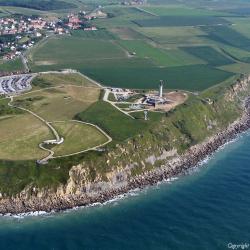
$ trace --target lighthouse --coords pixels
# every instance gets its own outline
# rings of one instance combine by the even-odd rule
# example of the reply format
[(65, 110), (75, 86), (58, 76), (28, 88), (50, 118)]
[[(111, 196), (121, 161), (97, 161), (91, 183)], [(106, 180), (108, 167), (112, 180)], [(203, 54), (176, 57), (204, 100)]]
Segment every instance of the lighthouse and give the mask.
[(163, 80), (160, 80), (159, 89), (159, 97), (162, 98), (163, 96), (163, 86), (164, 84)]

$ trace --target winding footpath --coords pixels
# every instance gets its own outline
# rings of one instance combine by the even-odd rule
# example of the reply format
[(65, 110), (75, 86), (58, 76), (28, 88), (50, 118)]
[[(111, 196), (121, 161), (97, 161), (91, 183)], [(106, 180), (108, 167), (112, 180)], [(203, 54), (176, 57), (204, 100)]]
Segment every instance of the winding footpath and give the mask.
[[(48, 122), (40, 116), (32, 111), (22, 107), (16, 106), (12, 104), (14, 99), (13, 96), (10, 96), (10, 103), (9, 101), (8, 106), (13, 107), (11, 108), (16, 108), (29, 113), (38, 119), (46, 125), (51, 131), (55, 137), (55, 142), (59, 142), (61, 139), (58, 133), (54, 127)], [(49, 154), (47, 157), (46, 157), (38, 161), (41, 163), (44, 163), (48, 161), (49, 159), (53, 158), (54, 153), (55, 152), (51, 150), (44, 147), (43, 144), (46, 144), (46, 142), (42, 142), (39, 146), (40, 148), (50, 153)]]
[[(97, 151), (102, 147), (112, 142), (112, 138), (103, 130), (99, 127), (97, 125), (77, 120), (61, 121), (55, 121), (58, 122), (75, 122), (94, 127), (104, 135), (107, 139), (107, 141), (101, 144), (94, 147), (83, 150), (69, 154), (65, 155), (58, 156), (54, 156), (55, 152), (51, 149), (46, 148), (45, 145), (52, 144), (57, 145), (63, 143), (63, 138), (59, 134), (57, 130), (52, 126), (52, 122), (47, 121), (43, 118), (34, 112), (26, 108), (21, 107), (13, 104), (14, 96), (9, 96), (5, 98), (11, 100), (7, 103), (9, 107), (19, 109), (25, 112), (29, 113), (33, 116), (38, 119), (47, 126), (54, 136), (55, 139), (49, 140), (44, 141), (39, 144), (39, 148), (49, 153), (47, 156), (36, 161), (40, 164), (45, 164), (51, 159), (61, 158), (65, 157), (72, 156), (94, 150)], [(108, 100), (109, 95), (111, 92), (109, 89), (78, 71), (69, 69), (62, 72), (60, 71), (56, 71), (40, 72), (40, 74), (47, 74), (51, 73), (56, 74), (56, 73), (61, 74), (76, 73), (94, 84), (98, 87), (105, 91), (103, 98), (103, 100), (111, 105), (119, 111), (132, 119), (136, 119), (127, 112), (121, 109), (115, 105), (116, 103)], [(32, 93), (40, 92), (45, 90), (61, 88), (65, 85), (58, 85), (58, 86), (43, 88), (44, 89), (35, 90), (25, 93), (20, 94), (19, 96), (23, 96)], [(79, 86), (71, 84), (66, 86), (84, 87), (83, 86)], [(85, 86), (84, 88), (95, 88), (93, 87), (89, 87)]]
[[(76, 122), (94, 127), (95, 128), (103, 134), (108, 139), (106, 142), (91, 148), (84, 150), (65, 155), (59, 156), (54, 156), (55, 152), (52, 150), (45, 147), (44, 145), (48, 144), (48, 140), (44, 141), (38, 145), (43, 150), (49, 152), (48, 156), (36, 161), (40, 164), (46, 164), (50, 159), (61, 158), (75, 155), (90, 151), (96, 150), (96, 151), (100, 148), (106, 145), (112, 141), (112, 138), (104, 131), (99, 127), (96, 125), (89, 123), (76, 120), (69, 120), (72, 122)], [(55, 138), (54, 140), (49, 140), (51, 144), (59, 144), (59, 143), (62, 139), (56, 129), (52, 126), (52, 122), (49, 122), (37, 114), (32, 111), (25, 108), (13, 105), (14, 97), (10, 95), (10, 100), (8, 104), (9, 107), (19, 109), (26, 112), (30, 113), (30, 114), (38, 119), (42, 122), (50, 129), (53, 134)], [(68, 122), (66, 121), (57, 121), (60, 122)]]

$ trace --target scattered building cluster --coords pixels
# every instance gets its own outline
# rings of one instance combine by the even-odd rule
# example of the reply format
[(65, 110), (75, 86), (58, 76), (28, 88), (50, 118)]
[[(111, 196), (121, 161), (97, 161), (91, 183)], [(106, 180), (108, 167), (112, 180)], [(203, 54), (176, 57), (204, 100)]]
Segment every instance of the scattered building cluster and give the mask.
[(5, 17), (0, 19), (0, 55), (6, 60), (10, 60), (20, 56), (22, 52), (34, 46), (34, 44), (44, 37), (50, 33), (61, 34), (69, 34), (71, 30), (77, 30), (79, 29), (87, 31), (94, 31), (98, 28), (94, 26), (88, 21), (98, 18), (106, 18), (108, 14), (104, 13), (99, 7), (94, 11), (88, 14), (82, 10), (76, 14), (69, 14), (66, 19), (62, 19), (46, 20), (40, 17), (34, 16), (14, 15), (10, 17)]
[(81, 11), (76, 14), (74, 14), (72, 13), (68, 15), (66, 20), (62, 21), (62, 26), (58, 28), (60, 33), (65, 33), (67, 32), (67, 28), (73, 30), (75, 30), (82, 29), (86, 31), (90, 31), (97, 30), (97, 28), (89, 23), (88, 21), (93, 20), (97, 18), (107, 18), (107, 14), (103, 12), (99, 9), (96, 10), (88, 14), (84, 11)]
[(128, 99), (129, 97), (133, 96), (136, 92), (129, 89), (115, 88), (110, 88), (111, 93), (113, 93), (116, 100), (119, 101), (124, 101)]
[(26, 50), (31, 47), (39, 40), (44, 36), (44, 30), (48, 30), (52, 28), (52, 24), (47, 22), (39, 17), (33, 17), (21, 16), (17, 15), (19, 16), (8, 17), (0, 19), (0, 52), (5, 60), (10, 60), (21, 55), (22, 51)]
[(15, 95), (20, 93), (26, 91), (30, 90), (32, 88), (31, 84), (32, 78), (33, 80), (34, 75), (30, 74), (25, 74), (27, 75), (15, 75), (3, 77), (0, 78), (0, 95)]
[(145, 104), (151, 105), (155, 107), (158, 105), (161, 105), (166, 104), (170, 102), (171, 102), (171, 101), (163, 96), (163, 88), (164, 84), (162, 80), (161, 79), (159, 86), (159, 90), (158, 95), (156, 94), (151, 94), (145, 95), (145, 97), (143, 101), (144, 105)]
[(107, 89), (114, 95), (115, 101), (112, 102), (122, 103), (130, 105), (126, 108), (124, 108), (126, 111), (129, 110), (128, 112), (133, 112), (137, 110), (164, 110), (166, 111), (181, 103), (182, 103), (186, 100), (187, 96), (185, 93), (180, 92), (176, 91), (168, 92), (167, 93), (163, 91), (164, 83), (161, 79), (159, 86), (159, 91), (149, 91), (145, 94), (139, 93), (133, 90), (128, 89), (116, 88), (111, 88)]

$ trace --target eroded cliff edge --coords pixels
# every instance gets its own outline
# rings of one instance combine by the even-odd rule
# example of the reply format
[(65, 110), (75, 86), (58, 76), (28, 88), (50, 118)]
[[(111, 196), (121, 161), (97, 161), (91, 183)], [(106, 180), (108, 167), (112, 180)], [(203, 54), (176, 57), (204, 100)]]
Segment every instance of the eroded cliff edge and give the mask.
[[(92, 152), (85, 155), (75, 164), (69, 168), (67, 179), (52, 186), (49, 182), (41, 188), (34, 180), (23, 184), (23, 191), (10, 194), (1, 192), (0, 213), (20, 213), (40, 210), (45, 211), (58, 210), (85, 205), (96, 202), (102, 202), (133, 189), (154, 184), (164, 179), (179, 175), (189, 168), (194, 166), (221, 146), (234, 138), (238, 134), (250, 128), (250, 102), (248, 96), (250, 92), (250, 77), (242, 76), (236, 82), (221, 85), (208, 90), (198, 96), (191, 96), (187, 102), (167, 114), (153, 127), (121, 143), (110, 146), (104, 152)], [(65, 163), (61, 162), (56, 163), (58, 168)]]

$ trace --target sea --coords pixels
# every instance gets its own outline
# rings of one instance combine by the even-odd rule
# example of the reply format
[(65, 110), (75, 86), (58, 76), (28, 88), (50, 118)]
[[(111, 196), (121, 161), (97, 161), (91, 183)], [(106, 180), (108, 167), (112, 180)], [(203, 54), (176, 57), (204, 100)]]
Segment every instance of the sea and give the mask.
[(65, 249), (74, 250), (82, 249), (119, 250), (133, 250), (162, 249), (179, 250), (250, 249), (250, 133), (245, 133), (233, 142), (226, 145), (198, 167), (192, 169), (184, 176), (168, 180), (153, 187), (147, 188), (141, 191), (135, 190), (127, 195), (103, 204), (96, 204), (90, 207), (78, 208), (58, 213), (35, 213), (31, 215), (5, 216), (0, 217), (0, 249), (6, 250), (10, 249), (17, 250), (61, 250)]

